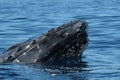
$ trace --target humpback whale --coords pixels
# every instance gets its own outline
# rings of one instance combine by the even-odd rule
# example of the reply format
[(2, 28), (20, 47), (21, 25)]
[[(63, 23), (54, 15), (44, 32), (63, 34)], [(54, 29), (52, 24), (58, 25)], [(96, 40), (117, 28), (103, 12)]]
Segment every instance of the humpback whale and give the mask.
[(61, 60), (64, 61), (64, 59), (71, 58), (68, 60), (73, 59), (70, 57), (79, 56), (81, 58), (84, 50), (88, 44), (88, 32), (87, 34), (88, 27), (86, 22), (81, 20), (75, 20), (65, 24), (64, 24), (56, 28), (53, 28), (46, 33), (36, 38), (32, 39), (30, 39), (24, 42), (18, 43), (12, 46), (5, 51), (0, 57), (0, 63), (11, 63), (9, 62), (18, 63), (31, 63), (48, 62), (58, 62), (58, 64)]

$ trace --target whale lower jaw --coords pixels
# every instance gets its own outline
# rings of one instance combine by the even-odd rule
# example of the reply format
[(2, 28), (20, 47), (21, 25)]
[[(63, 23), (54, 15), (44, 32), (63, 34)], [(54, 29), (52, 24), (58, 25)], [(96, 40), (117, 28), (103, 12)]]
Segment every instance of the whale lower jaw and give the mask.
[(50, 30), (46, 33), (41, 36), (34, 39), (32, 39), (25, 41), (26, 42), (16, 44), (11, 47), (0, 56), (0, 62), (3, 63), (13, 62), (16, 63), (29, 63), (46, 62), (55, 62), (64, 61), (72, 59), (72, 57), (76, 56), (80, 58), (81, 58), (82, 54), (84, 50), (88, 44), (87, 23), (83, 21), (79, 21), (79, 20), (77, 21), (73, 21), (67, 24), (64, 24), (57, 28), (52, 29)]

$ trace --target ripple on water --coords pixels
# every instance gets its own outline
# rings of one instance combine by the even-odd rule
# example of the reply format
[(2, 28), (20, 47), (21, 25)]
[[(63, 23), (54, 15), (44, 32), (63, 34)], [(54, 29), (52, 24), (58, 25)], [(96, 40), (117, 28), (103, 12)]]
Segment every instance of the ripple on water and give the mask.
[(6, 64), (0, 64), (0, 79), (3, 80), (40, 80), (38, 79), (45, 80), (89, 80), (87, 79), (92, 80), (96, 79), (101, 80), (105, 79), (107, 80), (111, 79), (112, 80), (119, 80), (120, 78), (120, 67), (119, 63), (120, 59), (119, 56), (120, 48), (119, 50), (120, 44), (120, 29), (120, 13), (119, 15), (120, 7), (119, 9), (120, 5), (119, 6), (120, 1), (116, 0), (109, 0), (111, 1), (106, 0), (102, 1), (102, 0), (61, 0), (60, 1), (54, 0), (41, 0), (43, 1), (37, 0), (23, 0), (25, 1), (17, 0), (0, 0), (0, 53), (4, 52), (7, 48), (16, 43), (21, 42), (33, 37), (36, 37), (54, 27), (56, 27), (62, 24), (71, 21), (69, 20), (83, 19), (87, 21), (89, 26), (89, 39), (90, 39), (88, 48), (86, 50), (83, 55), (84, 57), (82, 59), (87, 62), (86, 64), (87, 66), (77, 68), (69, 67), (58, 67), (38, 65), (34, 66), (32, 65), (28, 65)]

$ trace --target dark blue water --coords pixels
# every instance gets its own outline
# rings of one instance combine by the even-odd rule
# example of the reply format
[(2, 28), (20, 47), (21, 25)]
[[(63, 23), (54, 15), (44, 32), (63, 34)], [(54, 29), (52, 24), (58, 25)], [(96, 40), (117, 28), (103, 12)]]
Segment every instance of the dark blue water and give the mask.
[(119, 65), (120, 57), (120, 5), (120, 1), (118, 0), (59, 0), (6, 0), (0, 0), (0, 53), (4, 52), (8, 48), (12, 45), (16, 43), (21, 42), (33, 37), (36, 37), (46, 32), (50, 29), (54, 27), (57, 27), (62, 24), (70, 21), (73, 20), (83, 19), (87, 21), (89, 26), (89, 39), (90, 39), (88, 48), (84, 52), (82, 60), (83, 62), (79, 68), (73, 67), (54, 67), (49, 65), (41, 64), (33, 64), (29, 65), (21, 64), (22, 65), (14, 64), (0, 64), (0, 80), (105, 80), (119, 80), (120, 78), (120, 63)]

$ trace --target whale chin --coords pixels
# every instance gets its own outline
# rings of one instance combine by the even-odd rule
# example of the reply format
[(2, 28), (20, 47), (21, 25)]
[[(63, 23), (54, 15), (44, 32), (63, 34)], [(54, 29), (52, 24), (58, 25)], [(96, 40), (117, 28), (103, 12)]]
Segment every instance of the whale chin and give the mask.
[(0, 62), (3, 63), (7, 63), (11, 62), (16, 63), (37, 63), (42, 62), (59, 63), (66, 63), (75, 62), (81, 60), (82, 54), (86, 47), (87, 47), (88, 43), (88, 32), (87, 34), (88, 27), (86, 22), (85, 21), (77, 20), (76, 21), (72, 21), (66, 24), (61, 25), (60, 27), (54, 28), (50, 30), (46, 33), (41, 36), (40, 36), (36, 38), (27, 40), (27, 41), (20, 43), (18, 43), (12, 46), (0, 56)]

